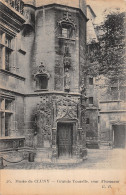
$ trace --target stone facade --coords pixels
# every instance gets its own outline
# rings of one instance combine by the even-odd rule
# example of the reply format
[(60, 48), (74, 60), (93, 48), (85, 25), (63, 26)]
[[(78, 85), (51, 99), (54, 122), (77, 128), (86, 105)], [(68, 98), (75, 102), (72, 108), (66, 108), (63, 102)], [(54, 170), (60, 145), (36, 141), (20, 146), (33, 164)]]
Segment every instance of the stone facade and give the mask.
[[(126, 146), (126, 105), (125, 100), (126, 102), (125, 93), (125, 86), (120, 87), (120, 89), (119, 91), (115, 90), (113, 90), (114, 86), (109, 86), (105, 85), (107, 79), (103, 78), (98, 81), (97, 80), (97, 84), (102, 81), (102, 85), (100, 85), (99, 83), (98, 88), (101, 88), (97, 90), (99, 91), (98, 95), (99, 99), (99, 103), (100, 113), (99, 111), (100, 117), (100, 137), (101, 143), (105, 143), (113, 147), (121, 148), (125, 148)], [(120, 98), (118, 97), (118, 93), (122, 94), (121, 95)], [(104, 84), (103, 82), (104, 80)]]
[[(115, 81), (112, 85), (110, 81), (106, 76), (102, 75), (98, 75), (94, 74), (92, 77), (91, 71), (88, 76), (87, 75), (85, 79), (86, 81), (86, 95), (88, 99), (87, 101), (87, 105), (86, 111), (88, 120), (87, 123), (87, 145), (91, 145), (97, 142), (102, 149), (102, 147), (121, 148), (125, 148), (126, 146), (126, 92), (125, 81), (123, 84), (119, 85)], [(95, 49), (96, 49), (98, 45), (102, 48), (103, 44), (104, 43), (100, 40), (104, 33), (102, 29), (96, 28), (95, 29), (96, 25), (94, 25), (96, 16), (92, 10), (89, 5), (87, 14), (89, 18), (89, 23), (87, 23), (87, 30), (89, 30), (89, 33), (87, 37), (87, 42), (90, 53), (93, 52), (95, 53)], [(94, 42), (96, 47), (94, 47), (94, 51), (91, 47), (92, 40)], [(92, 63), (88, 64), (87, 65), (87, 66), (92, 65), (92, 67), (95, 67), (95, 62)], [(122, 43), (122, 49), (124, 45), (124, 54), (125, 52), (125, 43)], [(88, 105), (91, 101), (92, 105)], [(96, 40), (96, 38), (98, 34), (98, 38)], [(125, 71), (125, 66), (124, 69)]]
[[(15, 149), (22, 153), (19, 157), (26, 157), (30, 150), (36, 154), (36, 160), (53, 160), (63, 156), (72, 157), (78, 160), (86, 158), (86, 143), (85, 120), (82, 120), (82, 112), (85, 113), (85, 97), (81, 89), (84, 84), (82, 71), (86, 63), (85, 50), (86, 52), (86, 24), (87, 20), (85, 10), (86, 8), (83, 0), (80, 7), (77, 0), (77, 6), (69, 5), (64, 2), (57, 4), (59, 2), (52, 2), (52, 4), (39, 5), (34, 1), (23, 2), (26, 3), (21, 11), (10, 4), (10, 1), (1, 1), (1, 4), (4, 8), (5, 14), (7, 18), (7, 14), (13, 12), (13, 20), (17, 20), (13, 27), (8, 24), (7, 29), (3, 28), (1, 32), (2, 41), (1, 46), (3, 52), (1, 57), (2, 61), (2, 65), (0, 71), (0, 86), (1, 90), (0, 103), (1, 106), (0, 111), (1, 120), (0, 118), (1, 136), (0, 141), (2, 152), (7, 155), (7, 150), (13, 151)], [(10, 46), (6, 46), (6, 37), (10, 37), (7, 42), (13, 44), (13, 50)], [(19, 7), (19, 3), (23, 3), (22, 1), (15, 1)], [(6, 60), (8, 60), (8, 67), (6, 64)], [(10, 53), (7, 53), (8, 49)], [(5, 25), (3, 21), (3, 26)]]

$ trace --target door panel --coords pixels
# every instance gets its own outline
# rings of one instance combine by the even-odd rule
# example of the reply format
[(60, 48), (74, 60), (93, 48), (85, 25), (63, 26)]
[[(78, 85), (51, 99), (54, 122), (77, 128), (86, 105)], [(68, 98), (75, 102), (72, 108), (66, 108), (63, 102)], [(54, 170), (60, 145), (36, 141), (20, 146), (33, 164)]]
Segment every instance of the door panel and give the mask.
[(58, 155), (61, 156), (71, 156), (72, 152), (72, 148), (73, 132), (73, 125), (71, 124), (66, 124), (60, 123), (59, 125), (58, 123), (57, 137), (58, 151)]
[(125, 134), (125, 126), (123, 125), (117, 125), (116, 127), (115, 125), (114, 134), (114, 147), (117, 148), (125, 148), (126, 135)]

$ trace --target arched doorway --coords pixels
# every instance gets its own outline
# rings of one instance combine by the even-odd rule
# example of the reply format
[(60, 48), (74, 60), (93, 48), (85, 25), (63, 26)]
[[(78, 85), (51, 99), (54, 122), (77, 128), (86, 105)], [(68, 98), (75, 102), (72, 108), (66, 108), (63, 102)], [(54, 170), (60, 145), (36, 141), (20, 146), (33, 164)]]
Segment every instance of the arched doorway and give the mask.
[(72, 155), (73, 138), (73, 123), (64, 123), (61, 122), (57, 123), (57, 139), (58, 153), (58, 157), (71, 157)]

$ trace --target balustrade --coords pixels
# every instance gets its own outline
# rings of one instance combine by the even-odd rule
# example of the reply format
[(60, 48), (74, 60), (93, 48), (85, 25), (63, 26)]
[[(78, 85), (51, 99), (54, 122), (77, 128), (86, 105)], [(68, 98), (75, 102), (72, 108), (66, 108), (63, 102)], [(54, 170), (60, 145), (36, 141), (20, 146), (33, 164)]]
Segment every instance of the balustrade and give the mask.
[(22, 14), (23, 14), (23, 12), (24, 2), (21, 0), (5, 0), (5, 2), (11, 5), (11, 7), (15, 8), (14, 9)]

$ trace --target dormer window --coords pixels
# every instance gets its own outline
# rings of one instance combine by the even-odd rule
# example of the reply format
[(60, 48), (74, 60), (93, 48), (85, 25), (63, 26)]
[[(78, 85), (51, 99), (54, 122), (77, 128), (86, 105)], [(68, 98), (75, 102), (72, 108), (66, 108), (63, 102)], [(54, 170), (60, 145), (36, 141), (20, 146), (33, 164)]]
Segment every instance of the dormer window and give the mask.
[(69, 39), (74, 37), (75, 27), (75, 25), (72, 19), (71, 20), (71, 15), (67, 12), (64, 16), (58, 23), (61, 29), (61, 32), (60, 37), (63, 38)]
[(36, 89), (39, 90), (47, 90), (48, 88), (49, 73), (47, 72), (44, 65), (43, 64), (42, 62), (41, 64), (38, 68), (37, 66), (36, 74), (35, 72), (34, 76), (36, 83)]

